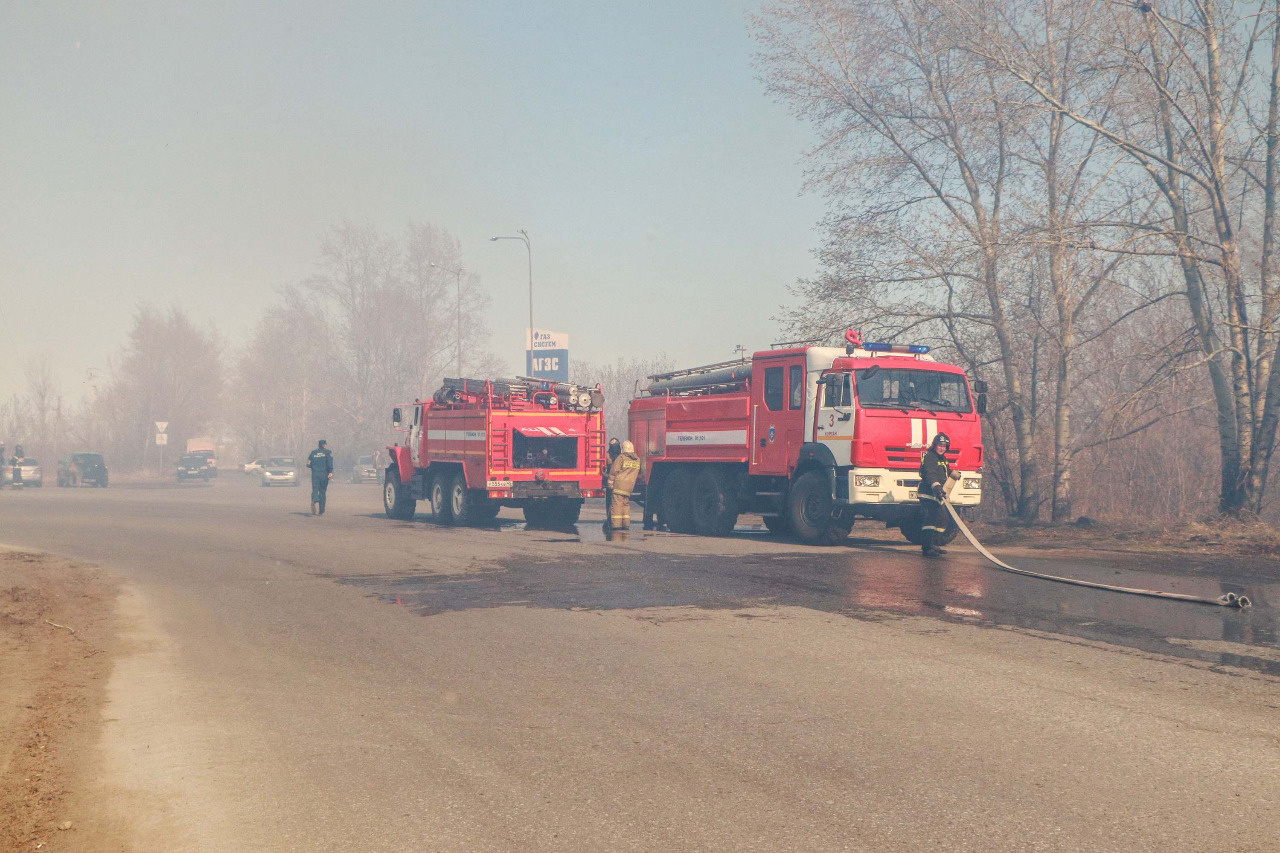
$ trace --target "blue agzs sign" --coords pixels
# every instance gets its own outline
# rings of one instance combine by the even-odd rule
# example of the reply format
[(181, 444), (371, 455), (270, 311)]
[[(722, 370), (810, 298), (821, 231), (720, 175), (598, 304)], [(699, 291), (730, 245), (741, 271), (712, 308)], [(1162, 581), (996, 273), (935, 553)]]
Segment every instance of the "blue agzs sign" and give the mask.
[(527, 376), (562, 382), (569, 381), (569, 353), (567, 333), (554, 332), (542, 330), (533, 330), (533, 334), (527, 336), (526, 364)]

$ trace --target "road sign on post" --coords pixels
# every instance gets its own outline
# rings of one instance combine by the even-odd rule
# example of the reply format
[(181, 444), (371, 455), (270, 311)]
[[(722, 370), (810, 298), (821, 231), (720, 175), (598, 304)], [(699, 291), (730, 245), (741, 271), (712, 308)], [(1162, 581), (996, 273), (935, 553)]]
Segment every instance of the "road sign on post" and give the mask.
[(165, 466), (165, 452), (168, 441), (168, 435), (165, 431), (169, 422), (163, 422), (157, 421), (155, 424), (157, 428), (157, 432), (155, 436), (155, 445), (160, 448), (160, 469), (162, 473)]
[(532, 334), (527, 330), (526, 344), (527, 342), (526, 376), (562, 382), (569, 382), (569, 354), (567, 333), (538, 330), (532, 330)]

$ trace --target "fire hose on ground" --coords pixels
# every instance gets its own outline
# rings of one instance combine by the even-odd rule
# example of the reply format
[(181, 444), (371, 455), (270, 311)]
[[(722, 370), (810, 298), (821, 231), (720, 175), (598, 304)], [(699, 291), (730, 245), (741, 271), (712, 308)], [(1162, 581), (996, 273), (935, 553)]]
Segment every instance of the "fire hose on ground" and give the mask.
[(943, 504), (960, 530), (972, 546), (988, 561), (998, 569), (1015, 574), (1054, 582), (1134, 595), (1184, 601), (1195, 603), (1242, 608), (1251, 607), (1251, 602), (1247, 596), (1230, 592), (1216, 598), (1178, 593), (1110, 585), (1078, 579), (1039, 573), (1017, 568), (1002, 561), (989, 552), (978, 540), (959, 516), (954, 507), (949, 500), (944, 500)]

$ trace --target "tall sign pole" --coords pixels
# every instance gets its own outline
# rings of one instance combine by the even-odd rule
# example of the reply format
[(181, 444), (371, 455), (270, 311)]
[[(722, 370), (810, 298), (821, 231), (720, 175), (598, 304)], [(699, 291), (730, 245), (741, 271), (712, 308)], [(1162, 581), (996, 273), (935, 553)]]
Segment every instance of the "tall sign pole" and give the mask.
[(516, 234), (519, 236), (495, 236), (490, 238), (491, 242), (501, 240), (522, 240), (526, 246), (528, 262), (529, 330), (531, 342), (534, 329), (533, 316), (533, 287), (531, 241), (526, 229), (517, 229)]
[(160, 472), (163, 477), (165, 465), (165, 453), (167, 446), (168, 435), (166, 431), (169, 422), (165, 421), (156, 421), (155, 426), (157, 431), (155, 437), (155, 443), (160, 449)]

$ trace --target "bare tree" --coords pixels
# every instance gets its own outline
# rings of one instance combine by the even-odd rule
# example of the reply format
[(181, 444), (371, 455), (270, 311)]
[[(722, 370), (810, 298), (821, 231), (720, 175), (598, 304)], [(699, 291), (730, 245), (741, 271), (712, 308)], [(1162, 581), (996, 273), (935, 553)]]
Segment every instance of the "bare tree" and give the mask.
[[(1161, 205), (1159, 232), (1179, 270), (1190, 325), (1215, 401), (1221, 468), (1219, 510), (1230, 514), (1260, 509), (1280, 414), (1280, 379), (1275, 362), (1280, 297), (1273, 278), (1278, 103), (1280, 64), (1277, 4), (1179, 0), (1166, 3), (1085, 0), (1072, 4), (1083, 49), (1076, 61), (1091, 83), (1057, 92), (1047, 81), (1035, 53), (1019, 38), (1021, 6), (990, 2), (951, 5), (957, 33), (966, 38), (966, 50), (1000, 67), (1048, 110), (1094, 132), (1125, 154), (1135, 170), (1146, 177)], [(1117, 107), (1104, 110), (1088, 95), (1098, 85), (1112, 85), (1125, 95)], [(1251, 242), (1262, 248), (1254, 260), (1245, 251)]]
[(229, 417), (241, 449), (253, 458), (269, 455), (301, 456), (316, 438), (315, 431), (326, 432), (343, 418), (333, 402), (339, 393), (330, 367), (334, 362), (335, 343), (325, 315), (295, 288), (285, 288), (278, 304), (268, 309), (256, 325), (248, 343), (238, 356), (234, 374), (235, 394), (231, 395)]
[(432, 225), (410, 225), (401, 240), (386, 236), (370, 227), (345, 223), (323, 236), (318, 271), (299, 289), (285, 288), (280, 302), (263, 317), (237, 363), (237, 383), (241, 386), (233, 416), (240, 442), (252, 453), (285, 452), (296, 455), (323, 433), (342, 454), (359, 454), (386, 441), (393, 406), (432, 393), (445, 373), (496, 370), (495, 359), (482, 348), (488, 335), (482, 316), (488, 302), (478, 277), (466, 270), (459, 243), (444, 230)]
[(62, 397), (50, 358), (46, 353), (31, 358), (23, 366), (25, 385), (23, 392), (16, 394), (0, 408), (0, 425), (11, 452), (17, 445), (22, 445), (27, 456), (36, 458), (56, 456), (61, 449), (65, 427), (62, 408)]
[[(169, 421), (168, 431), (178, 445), (210, 428), (221, 410), (223, 386), (223, 343), (212, 327), (200, 328), (177, 306), (164, 311), (144, 306), (136, 312), (128, 340), (112, 364), (111, 381), (104, 391), (85, 402), (86, 411), (76, 419), (75, 437), (84, 445), (104, 449), (118, 466), (126, 470), (139, 468), (147, 461), (154, 431), (154, 421)], [(152, 463), (158, 462), (158, 456), (151, 455)]]
[[(835, 210), (827, 221), (829, 236), (822, 258), (827, 272), (804, 288), (806, 297), (834, 309), (811, 316), (791, 314), (795, 331), (826, 336), (836, 332), (822, 321), (834, 318), (843, 327), (852, 315), (863, 323), (898, 331), (931, 326), (948, 338), (973, 369), (992, 363), (1002, 375), (1017, 462), (1016, 515), (1031, 519), (1039, 510), (1037, 428), (1005, 268), (1014, 225), (1007, 213), (1009, 191), (1022, 164), (1013, 147), (1027, 118), (1010, 97), (1008, 81), (954, 45), (948, 17), (936, 6), (903, 0), (794, 0), (772, 4), (755, 24), (769, 90), (820, 129), (821, 143), (812, 156), (812, 183), (825, 191)], [(973, 351), (960, 324), (980, 324), (991, 337), (991, 358)]]
[(609, 437), (626, 438), (628, 434), (628, 416), (629, 404), (646, 386), (647, 377), (673, 369), (673, 364), (665, 353), (650, 357), (621, 357), (613, 363), (598, 365), (582, 362), (573, 368), (574, 381), (586, 384), (600, 384), (605, 396), (606, 431)]

